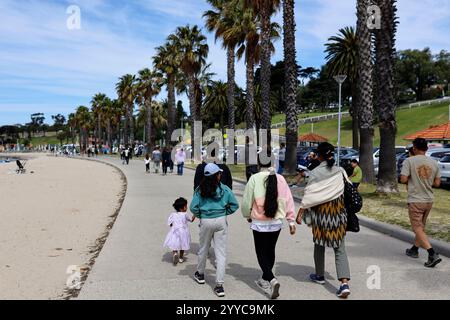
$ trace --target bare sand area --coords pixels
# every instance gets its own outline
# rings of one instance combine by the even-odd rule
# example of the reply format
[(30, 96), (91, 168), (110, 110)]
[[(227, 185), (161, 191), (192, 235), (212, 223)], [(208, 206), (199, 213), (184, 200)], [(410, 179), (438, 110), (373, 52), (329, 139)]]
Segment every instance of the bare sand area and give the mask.
[(125, 189), (125, 184), (120, 173), (113, 167), (96, 162), (37, 154), (21, 156), (30, 159), (26, 165), (27, 173), (20, 175), (14, 173), (16, 163), (0, 164), (0, 299), (62, 299), (68, 297), (65, 291), (67, 276), (66, 271), (69, 265), (87, 265), (95, 254), (95, 249), (98, 245), (98, 239), (104, 236), (118, 208)]

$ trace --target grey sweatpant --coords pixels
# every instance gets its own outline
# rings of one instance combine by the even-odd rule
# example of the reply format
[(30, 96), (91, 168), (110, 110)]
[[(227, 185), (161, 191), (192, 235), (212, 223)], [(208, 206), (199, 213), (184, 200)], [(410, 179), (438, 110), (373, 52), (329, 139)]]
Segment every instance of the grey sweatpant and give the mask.
[(216, 269), (216, 283), (220, 285), (224, 283), (225, 270), (226, 266), (227, 233), (228, 225), (226, 217), (218, 217), (220, 218), (208, 219), (201, 219), (200, 226), (200, 248), (198, 254), (198, 263), (197, 270), (202, 276), (205, 272), (207, 256), (211, 243), (212, 239), (214, 239), (214, 248), (217, 268)]
[[(336, 269), (337, 273), (338, 280), (346, 279), (350, 280), (350, 272), (348, 258), (345, 249), (345, 244), (344, 239), (338, 249), (334, 248)], [(314, 256), (316, 275), (320, 276), (324, 276), (325, 270), (325, 247), (315, 244), (314, 251)]]

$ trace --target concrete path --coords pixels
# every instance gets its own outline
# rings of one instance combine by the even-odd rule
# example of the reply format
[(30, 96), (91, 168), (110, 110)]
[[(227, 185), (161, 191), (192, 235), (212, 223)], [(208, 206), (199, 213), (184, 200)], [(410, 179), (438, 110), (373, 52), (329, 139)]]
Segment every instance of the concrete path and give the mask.
[[(119, 160), (111, 158), (102, 159), (121, 168), (129, 180), (127, 194), (121, 211), (107, 241), (94, 266), (80, 294), (79, 299), (154, 299), (171, 300), (182, 299), (193, 300), (218, 299), (212, 292), (215, 271), (211, 262), (207, 264), (206, 285), (199, 285), (191, 278), (196, 270), (198, 243), (198, 220), (191, 225), (192, 245), (186, 262), (175, 267), (171, 264), (171, 253), (162, 246), (168, 230), (166, 224), (168, 215), (172, 210), (171, 205), (177, 197), (182, 196), (190, 200), (192, 196), (193, 172), (187, 169), (184, 176), (145, 174), (143, 161), (132, 160), (129, 166), (123, 166)], [(434, 269), (426, 269), (423, 264), (427, 257), (426, 251), (420, 251), (420, 259), (412, 259), (403, 255), (409, 244), (362, 227), (360, 234), (348, 234), (346, 243), (352, 275), (350, 299), (450, 299), (450, 260), (446, 258)], [(301, 225), (295, 236), (290, 236), (287, 229), (283, 230), (277, 246), (277, 258), (275, 272), (281, 284), (280, 299), (304, 300), (309, 299), (337, 299), (334, 295), (338, 285), (334, 263), (334, 255), (331, 249), (326, 250), (326, 274), (327, 284), (323, 286), (309, 282), (308, 275), (313, 272), (313, 247), (311, 229)], [(225, 287), (227, 299), (266, 299), (263, 293), (259, 291), (254, 282), (261, 274), (256, 258), (251, 230), (238, 211), (229, 218), (228, 264)], [(371, 275), (367, 270), (380, 270), (380, 289), (369, 289), (367, 283)], [(241, 201), (243, 186), (236, 183), (235, 191)]]

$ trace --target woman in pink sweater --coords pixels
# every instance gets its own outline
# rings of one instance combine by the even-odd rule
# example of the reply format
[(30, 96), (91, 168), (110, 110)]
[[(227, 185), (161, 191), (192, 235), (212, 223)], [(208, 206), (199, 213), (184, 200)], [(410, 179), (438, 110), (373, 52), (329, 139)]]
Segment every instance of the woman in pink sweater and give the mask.
[(294, 235), (296, 231), (295, 220), (295, 211), (293, 198), (290, 189), (283, 176), (276, 174), (275, 168), (270, 167), (270, 163), (266, 165), (261, 165), (261, 171), (251, 177), (245, 189), (241, 211), (243, 215), (251, 224), (251, 228), (253, 232), (256, 252), (258, 261), (263, 273), (262, 278), (255, 282), (264, 292), (268, 293), (271, 299), (276, 299), (279, 295), (280, 284), (273, 274), (272, 270), (275, 263), (275, 250), (278, 238), (283, 227), (283, 220), (288, 220), (291, 235)]

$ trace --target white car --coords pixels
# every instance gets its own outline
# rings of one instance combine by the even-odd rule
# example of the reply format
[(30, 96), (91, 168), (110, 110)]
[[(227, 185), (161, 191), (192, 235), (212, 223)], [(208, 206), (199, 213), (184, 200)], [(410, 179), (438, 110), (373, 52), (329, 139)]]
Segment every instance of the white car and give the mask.
[(447, 186), (450, 185), (450, 153), (447, 153), (444, 157), (439, 160), (438, 163), (439, 168), (441, 171), (441, 184), (442, 186), (447, 185)]
[(447, 154), (450, 153), (450, 149), (448, 148), (432, 148), (434, 149), (430, 149), (426, 152), (426, 156), (427, 156), (437, 161), (438, 161), (442, 158)]

